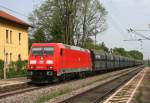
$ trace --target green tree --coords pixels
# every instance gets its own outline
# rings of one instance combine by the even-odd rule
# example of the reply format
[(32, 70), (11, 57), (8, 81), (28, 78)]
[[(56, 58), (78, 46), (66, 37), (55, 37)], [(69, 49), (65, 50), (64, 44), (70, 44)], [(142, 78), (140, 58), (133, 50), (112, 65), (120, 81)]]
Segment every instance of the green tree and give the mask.
[[(37, 30), (36, 30), (33, 36), (34, 40), (32, 41), (38, 43), (43, 42), (50, 42), (46, 37), (46, 36), (43, 32), (43, 30), (39, 29)], [(40, 35), (39, 36), (39, 34), (40, 34)]]
[(81, 15), (79, 18), (80, 24), (81, 26), (78, 27), (81, 28), (79, 37), (77, 37), (81, 39), (78, 39), (81, 45), (84, 45), (86, 41), (85, 40), (91, 36), (95, 36), (100, 33), (106, 30), (107, 27), (106, 22), (106, 18), (107, 12), (100, 2), (97, 0), (81, 0), (81, 10), (79, 11)]
[(143, 60), (143, 54), (140, 52), (136, 50), (131, 50), (133, 51), (129, 51), (128, 53), (132, 58), (136, 59)]
[(104, 42), (98, 44), (94, 44), (96, 43), (90, 38), (87, 38), (85, 42), (85, 45), (81, 47), (85, 48), (97, 50), (106, 51), (104, 52), (109, 52), (109, 49), (106, 47)]
[(31, 38), (32, 38), (34, 42), (61, 42), (66, 44), (79, 45), (83, 45), (87, 38), (89, 38), (89, 36), (92, 36), (97, 34), (105, 30), (106, 28), (106, 17), (107, 13), (105, 9), (102, 5), (98, 0), (50, 0), (46, 0), (40, 7), (33, 11), (33, 13), (29, 16), (29, 20), (30, 20), (34, 27), (32, 30), (32, 33)]
[(104, 42), (102, 42), (101, 47), (105, 52), (109, 52), (108, 46), (107, 48)]
[(131, 58), (141, 60), (143, 60), (143, 54), (140, 52), (136, 50), (127, 51), (123, 48), (114, 48), (113, 50), (113, 54), (119, 55)]
[(125, 49), (123, 48), (114, 48), (113, 50), (113, 54), (124, 56), (128, 56), (128, 55)]
[(0, 60), (0, 79), (3, 78), (3, 74), (4, 62), (3, 60)]

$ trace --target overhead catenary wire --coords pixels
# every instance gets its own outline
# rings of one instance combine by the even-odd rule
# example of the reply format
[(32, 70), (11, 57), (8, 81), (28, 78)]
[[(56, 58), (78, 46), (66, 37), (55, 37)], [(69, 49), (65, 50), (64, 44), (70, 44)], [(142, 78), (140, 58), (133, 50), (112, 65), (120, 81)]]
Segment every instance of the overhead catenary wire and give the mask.
[(150, 32), (150, 30), (143, 29), (139, 30), (141, 29), (137, 30), (139, 29), (135, 29), (135, 31), (141, 31)]
[(111, 21), (110, 22), (115, 28), (119, 33), (120, 31), (120, 34), (125, 34), (123, 35), (121, 36), (125, 37), (126, 33), (125, 33), (125, 29), (121, 29), (123, 28), (119, 25), (121, 24), (117, 24), (119, 23), (111, 16), (110, 17)]
[(131, 39), (127, 40), (123, 40), (126, 41), (137, 41), (146, 40), (148, 39)]
[(123, 41), (128, 41), (133, 42), (131, 41), (136, 42), (134, 41), (140, 42), (141, 50), (143, 53), (143, 43), (142, 45), (143, 41), (144, 40), (150, 40), (150, 38), (146, 36), (145, 35), (140, 33), (135, 30), (130, 28), (129, 30), (128, 28), (128, 33), (130, 33), (130, 32), (144, 39), (136, 39), (125, 40)]
[(128, 31), (129, 32), (135, 33), (134, 34), (139, 36), (145, 39), (150, 40), (150, 37), (148, 37), (138, 32), (136, 32), (136, 30), (130, 28)]
[[(108, 13), (110, 14), (110, 18), (113, 22), (114, 21), (114, 23), (118, 25), (117, 28), (119, 28), (118, 31), (123, 34), (125, 35), (125, 38), (127, 36), (125, 32), (123, 31), (126, 30), (123, 25), (118, 19), (118, 17), (116, 21), (113, 17), (113, 14), (111, 13), (112, 14)], [(150, 30), (144, 29), (139, 30), (141, 29), (137, 30), (134, 31), (139, 31), (150, 32)], [(110, 6), (107, 8), (111, 7), (112, 10), (114, 7), (114, 11), (118, 9), (119, 8), (116, 8), (113, 4), (113, 8), (112, 6)], [(109, 0), (107, 0), (103, 3), (106, 4), (107, 2), (107, 5), (111, 3), (108, 3)], [(111, 2), (113, 1), (111, 0), (110, 0)], [(114, 25), (113, 23), (111, 24)], [(140, 35), (140, 34), (139, 33), (139, 35)], [(147, 39), (148, 39), (148, 38), (147, 37)]]
[[(109, 13), (110, 22), (111, 26), (112, 24), (115, 30), (116, 29), (123, 38), (126, 38), (127, 34), (126, 36), (127, 31), (126, 33), (126, 29), (127, 28), (123, 27), (122, 23), (120, 23), (118, 19), (116, 20), (114, 15), (111, 13)], [(108, 5), (109, 4), (107, 0), (102, 2), (104, 3), (102, 4)], [(109, 9), (111, 7), (112, 10), (114, 6), (112, 8), (112, 6), (108, 6)]]
[[(144, 29), (139, 30), (141, 29), (137, 30), (139, 29), (134, 29), (133, 33), (134, 31), (134, 35), (135, 34), (148, 40), (150, 40), (150, 37), (147, 37), (143, 34), (136, 32), (139, 31), (146, 31), (146, 32), (150, 31), (150, 30)], [(126, 30), (124, 28), (122, 29), (123, 26), (122, 25), (117, 18), (117, 21), (114, 22), (118, 22), (116, 24), (120, 23), (119, 24), (119, 27), (121, 31), (122, 31)], [(113, 16), (109, 17), (114, 21), (115, 20), (111, 17)], [(115, 9), (117, 10), (116, 6)], [(109, 1), (104, 1), (107, 2)], [(112, 9), (112, 6), (111, 7)], [(113, 7), (114, 7), (114, 6), (113, 5)], [(112, 14), (111, 13), (111, 15), (112, 15)], [(124, 34), (124, 33), (123, 32), (123, 34)]]
[[(26, 18), (28, 18), (28, 15), (26, 15), (15, 10), (14, 10), (11, 8), (4, 6), (4, 3), (3, 6), (1, 2), (0, 7), (0, 8), (4, 9), (16, 14)], [(38, 3), (37, 4), (37, 0), (32, 0), (33, 6), (33, 10), (34, 10), (39, 6), (37, 5), (43, 4), (41, 3), (45, 1), (46, 0), (42, 0)]]
[(11, 9), (5, 6), (1, 5), (0, 4), (0, 8), (2, 8), (9, 11), (22, 16), (24, 17), (28, 17), (28, 16), (21, 13), (17, 11)]
[[(126, 28), (125, 24), (119, 21), (119, 18), (116, 17), (117, 13), (116, 12), (116, 16), (114, 13), (114, 18), (112, 18), (112, 15), (113, 15), (111, 11), (111, 14), (109, 12), (110, 17), (111, 16), (110, 19), (111, 17), (111, 22), (112, 22), (114, 23), (110, 23), (116, 28), (114, 29), (118, 29), (116, 30), (121, 33), (121, 35), (125, 38), (123, 39), (127, 39), (127, 35), (126, 31), (125, 33), (124, 31), (129, 27)], [(148, 35), (148, 34), (150, 31), (149, 29), (140, 29), (138, 30), (137, 28), (136, 32), (138, 33), (138, 31), (141, 32), (139, 31), (147, 33), (146, 34), (141, 34), (143, 35), (144, 35), (144, 38), (141, 38), (139, 39), (140, 36), (137, 35), (140, 35), (141, 33), (140, 33), (136, 35), (133, 33), (132, 34), (134, 35), (128, 35), (129, 36), (135, 36), (131, 38), (136, 40), (135, 41), (139, 42), (141, 47), (140, 50), (144, 48), (142, 47), (143, 45), (142, 46), (143, 40), (142, 39), (144, 39), (144, 41), (147, 40), (145, 41), (149, 41), (150, 36), (149, 38)], [(108, 6), (110, 4), (112, 4), (110, 3), (114, 1), (112, 0), (102, 0), (103, 2), (103, 4), (107, 5), (107, 8), (109, 9), (113, 9), (113, 11), (115, 11), (119, 9), (113, 5)], [(142, 52), (144, 52), (143, 50)], [(132, 12), (132, 9), (131, 10)], [(133, 12), (134, 14), (134, 11)], [(149, 26), (150, 28), (150, 25)]]

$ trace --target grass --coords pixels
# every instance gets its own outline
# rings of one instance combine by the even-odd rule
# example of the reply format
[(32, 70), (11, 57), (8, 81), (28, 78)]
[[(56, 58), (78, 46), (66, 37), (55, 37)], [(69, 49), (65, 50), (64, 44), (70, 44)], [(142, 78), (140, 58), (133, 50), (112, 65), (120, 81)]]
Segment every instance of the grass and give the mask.
[(56, 92), (49, 93), (48, 95), (43, 96), (39, 98), (38, 99), (35, 103), (42, 103), (51, 99), (55, 97), (63, 95), (67, 93), (71, 92), (71, 89), (67, 88), (60, 90)]
[(46, 95), (42, 96), (41, 95), (35, 103), (42, 103), (54, 98), (71, 92), (74, 90), (76, 90), (87, 86), (102, 80), (108, 76), (101, 78), (99, 78), (97, 79), (89, 82), (85, 84), (82, 84), (76, 88), (64, 88), (60, 90), (52, 92)]
[[(42, 96), (38, 98), (38, 100), (34, 103), (42, 103), (54, 98), (71, 92), (74, 90), (82, 88), (93, 83), (94, 82), (90, 83), (92, 82), (88, 83), (83, 85), (83, 84), (80, 86), (76, 88), (70, 89), (72, 88), (66, 88), (59, 90), (55, 92), (52, 92), (47, 95)], [(95, 82), (98, 81), (97, 79)]]
[[(16, 69), (10, 69), (8, 73), (7, 71), (7, 77), (8, 79), (13, 78), (22, 77), (26, 77), (27, 73), (26, 69), (17, 71), (14, 70)], [(0, 70), (0, 79), (3, 79), (3, 70)]]
[(140, 87), (138, 95), (136, 97), (136, 101), (139, 103), (143, 103), (141, 99), (143, 95), (142, 92), (141, 88)]
[(0, 69), (0, 79), (3, 79), (3, 71), (4, 70)]
[[(19, 60), (15, 62), (10, 62), (9, 66), (8, 64), (7, 78), (11, 78), (24, 77), (26, 76), (27, 72), (25, 68), (26, 68), (27, 62), (26, 60), (22, 61)], [(0, 60), (0, 79), (3, 79), (3, 75), (4, 61), (2, 60)]]
[(11, 78), (24, 77), (27, 75), (27, 71), (25, 69), (17, 71), (14, 70), (16, 69), (10, 69), (8, 73), (7, 74), (7, 78)]

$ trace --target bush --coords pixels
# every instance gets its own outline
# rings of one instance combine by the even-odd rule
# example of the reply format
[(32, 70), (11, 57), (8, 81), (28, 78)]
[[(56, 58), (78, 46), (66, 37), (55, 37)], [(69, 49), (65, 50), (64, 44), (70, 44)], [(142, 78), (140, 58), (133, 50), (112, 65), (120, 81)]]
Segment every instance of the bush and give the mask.
[[(9, 67), (7, 71), (7, 78), (11, 78), (22, 77), (26, 76), (27, 73), (26, 70), (27, 61), (23, 61), (19, 60), (15, 62), (11, 62), (8, 67)], [(0, 79), (4, 78), (3, 77), (3, 75), (4, 61), (3, 60), (0, 60)]]
[(2, 60), (0, 60), (0, 69), (3, 69), (4, 67), (4, 61)]
[(10, 65), (9, 72), (7, 74), (8, 79), (9, 78), (13, 78), (26, 76), (27, 73), (26, 70), (27, 61), (26, 60), (24, 61), (19, 60), (16, 62), (12, 62)]
[(17, 71), (20, 71), (23, 67), (23, 62), (20, 60), (19, 59), (16, 63), (16, 67)]
[(23, 69), (16, 72), (17, 71), (13, 68), (10, 68), (8, 73), (7, 74), (7, 78), (11, 78), (22, 77), (26, 76), (27, 72), (26, 69)]
[(0, 79), (4, 78), (3, 77), (3, 71), (4, 70), (0, 69)]
[(0, 60), (0, 78), (3, 78), (3, 74), (4, 62), (3, 60)]

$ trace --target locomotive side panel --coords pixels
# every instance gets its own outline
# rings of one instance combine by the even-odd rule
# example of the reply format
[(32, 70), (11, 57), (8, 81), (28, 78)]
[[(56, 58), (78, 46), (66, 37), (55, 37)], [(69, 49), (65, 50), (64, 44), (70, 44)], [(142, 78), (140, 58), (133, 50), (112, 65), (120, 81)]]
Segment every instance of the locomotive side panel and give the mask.
[(89, 52), (85, 52), (76, 50), (67, 49), (63, 49), (62, 60), (62, 67), (60, 71), (62, 74), (65, 73), (70, 73), (77, 72), (88, 71), (92, 69), (92, 65), (91, 61), (92, 63), (91, 59), (90, 54)]

